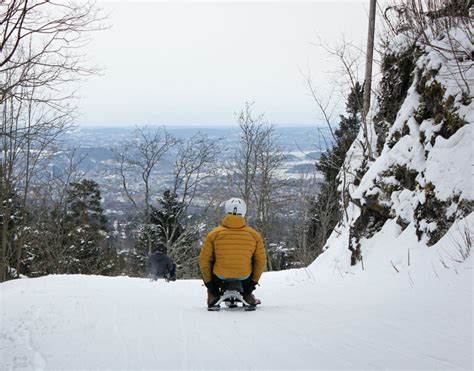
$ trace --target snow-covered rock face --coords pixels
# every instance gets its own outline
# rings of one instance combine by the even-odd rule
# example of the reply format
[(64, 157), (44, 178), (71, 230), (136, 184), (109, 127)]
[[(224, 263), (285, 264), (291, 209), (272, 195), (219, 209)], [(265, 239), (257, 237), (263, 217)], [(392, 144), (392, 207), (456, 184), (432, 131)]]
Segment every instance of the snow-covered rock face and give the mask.
[[(328, 241), (327, 248), (335, 250), (329, 254), (336, 260), (340, 259), (347, 266), (350, 257), (352, 265), (363, 259), (365, 249), (373, 238), (387, 225), (398, 224), (400, 230), (388, 239), (395, 240), (406, 228), (413, 233), (419, 245), (432, 246), (442, 239), (454, 224), (472, 213), (474, 202), (472, 187), (472, 161), (474, 106), (472, 93), (474, 78), (472, 63), (473, 46), (465, 29), (452, 28), (448, 34), (437, 37), (431, 36), (430, 42), (414, 42), (412, 38), (402, 34), (392, 40), (386, 51), (377, 109), (368, 127), (369, 138), (375, 159), (368, 161), (362, 131), (347, 155), (344, 174), (340, 174), (341, 188), (346, 187), (352, 201), (346, 211), (344, 219)], [(314, 263), (318, 265), (327, 258), (322, 257)]]

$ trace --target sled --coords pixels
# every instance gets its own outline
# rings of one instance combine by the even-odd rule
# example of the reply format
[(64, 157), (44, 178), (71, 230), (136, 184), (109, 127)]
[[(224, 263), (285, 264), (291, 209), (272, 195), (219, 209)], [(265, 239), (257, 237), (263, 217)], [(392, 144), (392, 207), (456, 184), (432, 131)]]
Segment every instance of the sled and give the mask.
[[(221, 308), (221, 304), (224, 303), (227, 308), (231, 309), (238, 308), (242, 308), (246, 311), (252, 311), (256, 310), (256, 305), (252, 305), (245, 301), (242, 294), (243, 290), (241, 281), (224, 281), (224, 285), (220, 299), (212, 306), (207, 308), (210, 311), (219, 311)], [(260, 300), (257, 300), (257, 305), (261, 303)]]

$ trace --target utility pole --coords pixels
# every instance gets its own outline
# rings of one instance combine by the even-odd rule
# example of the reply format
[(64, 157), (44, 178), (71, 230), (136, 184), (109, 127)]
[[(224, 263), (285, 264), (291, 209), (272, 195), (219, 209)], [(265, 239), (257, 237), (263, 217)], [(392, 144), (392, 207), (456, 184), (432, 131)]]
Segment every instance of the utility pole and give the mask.
[(371, 89), (372, 77), (373, 54), (374, 48), (375, 19), (376, 11), (376, 0), (370, 0), (369, 19), (368, 31), (367, 44), (366, 61), (365, 76), (364, 88), (363, 103), (363, 110), (364, 122), (365, 120), (370, 108)]

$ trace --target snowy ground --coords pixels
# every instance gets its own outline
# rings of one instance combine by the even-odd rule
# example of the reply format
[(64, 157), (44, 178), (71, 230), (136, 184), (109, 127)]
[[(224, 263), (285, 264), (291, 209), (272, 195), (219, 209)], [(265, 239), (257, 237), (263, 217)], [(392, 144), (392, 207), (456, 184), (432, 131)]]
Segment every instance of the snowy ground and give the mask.
[(319, 274), (315, 268), (264, 274), (257, 292), (263, 303), (256, 312), (207, 312), (204, 306), (205, 290), (199, 281), (155, 282), (124, 277), (111, 278), (92, 276), (57, 276), (11, 281), (0, 285), (1, 314), (0, 343), (1, 369), (274, 369), (472, 369), (472, 263), (470, 258), (455, 270), (449, 269), (429, 274), (425, 271), (407, 276), (404, 272), (396, 273), (394, 269), (378, 271), (367, 269), (354, 275), (334, 270), (333, 274)]

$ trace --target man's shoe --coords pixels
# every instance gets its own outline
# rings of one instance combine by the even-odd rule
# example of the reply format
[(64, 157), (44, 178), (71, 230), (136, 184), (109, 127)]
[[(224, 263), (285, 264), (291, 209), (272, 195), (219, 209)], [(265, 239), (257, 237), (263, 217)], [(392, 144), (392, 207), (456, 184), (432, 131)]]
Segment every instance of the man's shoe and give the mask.
[(220, 298), (219, 296), (214, 294), (210, 292), (208, 292), (208, 294), (207, 303), (208, 307), (213, 307), (217, 303)]
[(256, 299), (254, 295), (250, 293), (246, 294), (243, 294), (243, 298), (248, 304), (252, 306), (255, 306), (260, 303), (259, 302), (258, 299)]

